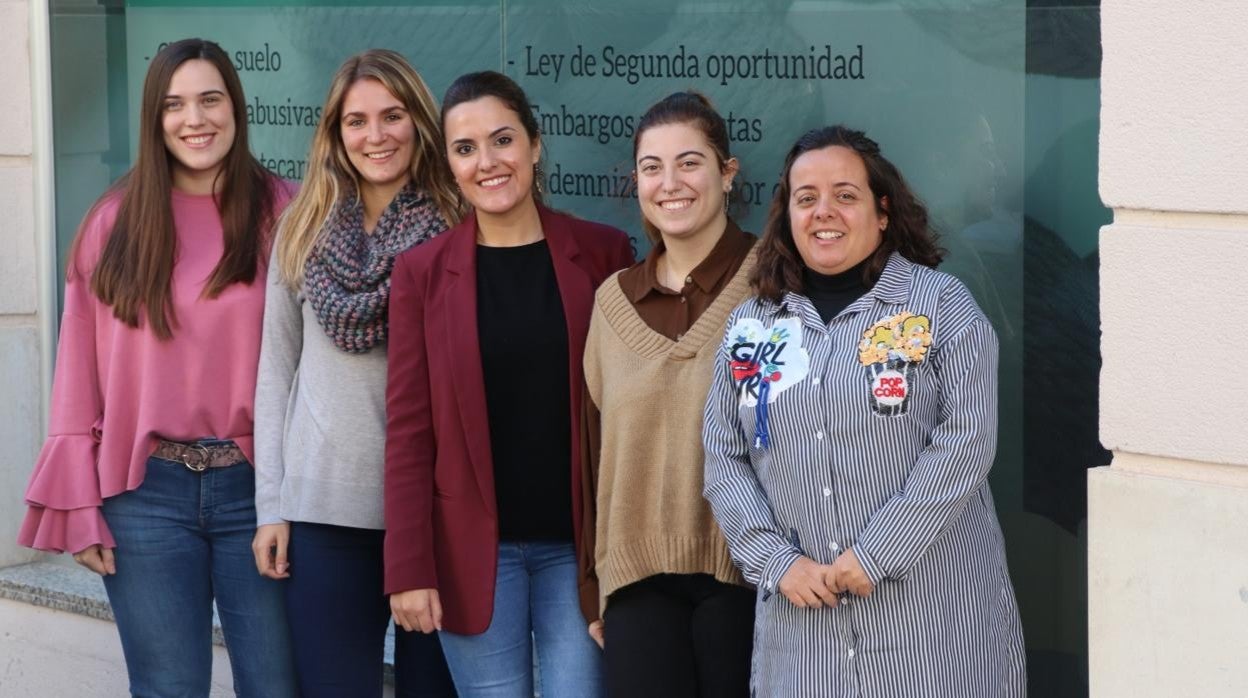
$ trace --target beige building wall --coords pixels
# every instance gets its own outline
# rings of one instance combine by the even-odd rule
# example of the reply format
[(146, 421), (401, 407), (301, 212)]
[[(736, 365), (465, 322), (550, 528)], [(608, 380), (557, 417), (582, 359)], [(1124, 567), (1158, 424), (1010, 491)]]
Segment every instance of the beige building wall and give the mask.
[(1103, 65), (1099, 188), (1105, 205), (1114, 210), (1114, 222), (1101, 230), (1101, 314), (1102, 320), (1101, 439), (1114, 453), (1113, 465), (1089, 473), (1089, 635), (1092, 697), (1248, 696), (1248, 408), (1248, 321), (1248, 39), (1248, 5), (1238, 0), (1102, 0)]
[(25, 0), (0, 0), (0, 27), (4, 27), (0, 45), (0, 494), (0, 567), (32, 560), (37, 554), (18, 547), (14, 542), (24, 509), (21, 499), (32, 464), (44, 437), (44, 351), (50, 336), (44, 320), (51, 310), (45, 298), (46, 246), (51, 237), (49, 211), (42, 211), (36, 201), (47, 193), (42, 184), (50, 162), (50, 148), (42, 151), (49, 157), (37, 157), (45, 130), (37, 127), (35, 117), (39, 96), (32, 88), (37, 70), (46, 70), (46, 60), (39, 62), (40, 46), (46, 57), (46, 5)]

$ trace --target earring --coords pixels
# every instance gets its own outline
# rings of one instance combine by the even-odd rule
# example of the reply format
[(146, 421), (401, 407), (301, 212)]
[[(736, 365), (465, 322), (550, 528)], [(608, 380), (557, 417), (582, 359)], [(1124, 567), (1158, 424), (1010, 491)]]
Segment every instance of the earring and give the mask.
[(534, 180), (537, 193), (542, 195), (544, 192), (544, 173), (539, 163), (534, 163)]
[(729, 213), (728, 212), (731, 192), (731, 187), (724, 190), (723, 206), (725, 214)]

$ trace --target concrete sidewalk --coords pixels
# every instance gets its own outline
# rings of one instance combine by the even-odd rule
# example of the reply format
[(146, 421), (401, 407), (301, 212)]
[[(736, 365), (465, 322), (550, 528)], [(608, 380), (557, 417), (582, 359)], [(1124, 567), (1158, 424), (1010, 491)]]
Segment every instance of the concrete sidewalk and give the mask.
[[(120, 644), (114, 623), (71, 612), (57, 610), (0, 598), (0, 696), (7, 698), (111, 698), (128, 695), (128, 682)], [(214, 644), (212, 688), (210, 695), (214, 698), (234, 696), (227, 652), (223, 647)]]
[[(0, 698), (110, 698), (129, 695), (124, 658), (102, 582), (98, 576), (78, 566), (56, 558), (46, 561), (0, 569)], [(228, 655), (221, 641), (220, 627), (214, 616), (213, 670), (210, 697), (215, 698), (235, 696)], [(393, 635), (387, 635), (385, 656), (389, 662), (393, 649)], [(393, 684), (387, 680), (382, 698), (393, 698)]]

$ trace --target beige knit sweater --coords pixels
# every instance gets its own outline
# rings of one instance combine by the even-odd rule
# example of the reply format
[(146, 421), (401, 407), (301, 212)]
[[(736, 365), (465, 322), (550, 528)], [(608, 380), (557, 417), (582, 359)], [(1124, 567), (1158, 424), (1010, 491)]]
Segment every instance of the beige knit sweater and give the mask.
[(714, 360), (731, 310), (749, 295), (748, 277), (756, 262), (756, 251), (752, 251), (718, 297), (678, 342), (654, 331), (641, 319), (621, 289), (616, 275), (607, 279), (597, 291), (584, 359), (588, 393), (601, 412), (600, 449), (597, 479), (594, 564), (599, 586), (599, 610), (605, 610), (607, 596), (625, 585), (659, 573), (691, 574), (705, 572), (726, 583), (746, 585), (732, 561), (725, 541), (702, 494), (704, 459), (701, 436), (704, 406), (712, 377)]

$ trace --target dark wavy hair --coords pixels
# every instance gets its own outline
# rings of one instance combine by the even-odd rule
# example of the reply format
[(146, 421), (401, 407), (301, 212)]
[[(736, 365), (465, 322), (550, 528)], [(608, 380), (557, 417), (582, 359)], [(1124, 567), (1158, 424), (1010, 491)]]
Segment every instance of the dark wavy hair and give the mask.
[(778, 187), (772, 200), (759, 249), (758, 263), (751, 277), (751, 286), (760, 297), (779, 302), (785, 293), (803, 291), (802, 271), (805, 265), (796, 248), (789, 220), (788, 209), (791, 192), (790, 175), (794, 162), (805, 153), (834, 146), (847, 147), (861, 157), (867, 172), (868, 184), (878, 214), (887, 215), (887, 225), (882, 234), (882, 242), (869, 258), (864, 270), (864, 281), (869, 288), (877, 281), (890, 255), (895, 251), (917, 264), (936, 268), (946, 252), (938, 246), (936, 233), (930, 226), (926, 208), (912, 191), (897, 168), (881, 154), (879, 145), (862, 132), (840, 125), (812, 129), (800, 137), (786, 155)]
[[(671, 124), (689, 124), (701, 131), (714, 153), (719, 171), (722, 173), (725, 165), (732, 157), (726, 123), (705, 95), (694, 91), (684, 91), (671, 94), (653, 105), (642, 115), (634, 134), (633, 160), (636, 161), (640, 141), (644, 132), (651, 128)], [(652, 244), (658, 242), (662, 235), (643, 215), (642, 222), (643, 229)]]
[[(509, 77), (499, 72), (487, 70), (465, 74), (456, 79), (447, 90), (442, 101), (441, 114), (441, 133), (445, 134), (446, 118), (449, 111), (460, 104), (487, 97), (494, 97), (516, 114), (523, 128), (532, 142), (537, 143), (541, 141), (540, 128), (527, 95), (519, 85)], [(533, 177), (531, 193), (535, 202), (540, 205), (544, 204), (540, 182), (542, 170), (540, 163)]]

